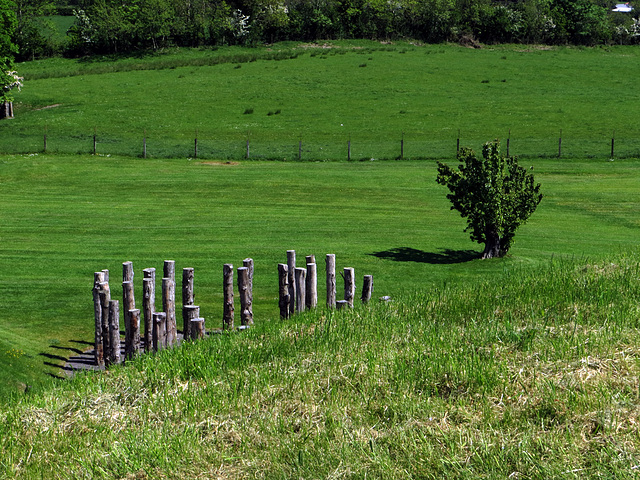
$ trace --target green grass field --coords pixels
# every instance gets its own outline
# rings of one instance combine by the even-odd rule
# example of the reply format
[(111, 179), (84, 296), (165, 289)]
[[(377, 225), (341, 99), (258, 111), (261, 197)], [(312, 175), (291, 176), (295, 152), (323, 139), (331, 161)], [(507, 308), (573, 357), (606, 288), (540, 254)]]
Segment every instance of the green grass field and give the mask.
[(299, 141), (303, 143), (302, 159), (346, 159), (348, 139), (352, 144), (352, 159), (394, 158), (400, 155), (400, 141), (404, 131), (405, 157), (445, 158), (454, 153), (459, 130), (463, 144), (477, 144), (497, 137), (505, 140), (511, 134), (511, 153), (532, 156), (556, 156), (561, 129), (563, 156), (609, 158), (611, 138), (616, 135), (616, 157), (640, 157), (640, 131), (635, 118), (634, 92), (640, 71), (637, 47), (614, 47), (589, 49), (512, 46), (474, 50), (452, 45), (383, 44), (363, 41), (330, 43), (325, 48), (287, 43), (253, 49), (181, 50), (122, 59), (51, 59), (17, 65), (26, 85), (16, 100), (16, 119), (0, 124), (0, 152), (20, 153), (41, 151), (46, 127), (50, 152), (92, 152), (92, 135), (97, 131), (99, 153), (140, 156), (145, 130), (150, 157), (193, 157), (196, 130), (199, 140), (199, 156), (210, 158), (244, 158), (247, 136), (251, 141), (251, 155), (256, 158), (297, 160)]

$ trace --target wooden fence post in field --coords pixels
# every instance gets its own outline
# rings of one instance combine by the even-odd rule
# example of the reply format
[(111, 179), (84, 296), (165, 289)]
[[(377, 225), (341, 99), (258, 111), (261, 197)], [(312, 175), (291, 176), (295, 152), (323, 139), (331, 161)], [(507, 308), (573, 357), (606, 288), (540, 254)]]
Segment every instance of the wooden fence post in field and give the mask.
[(457, 144), (456, 153), (459, 153), (460, 147), (460, 129), (458, 129)]
[(166, 312), (154, 312), (153, 315), (153, 331), (152, 335), (153, 347), (153, 351), (156, 352), (165, 348), (166, 346)]
[(347, 158), (349, 162), (351, 159), (351, 140), (349, 137), (348, 144), (348, 148), (347, 150), (348, 158)]
[(97, 127), (94, 127), (93, 144), (93, 155), (96, 155), (97, 149), (97, 138), (96, 140), (97, 134)]
[(242, 265), (248, 269), (248, 305), (247, 307), (249, 317), (250, 315), (251, 320), (249, 324), (253, 324), (253, 288), (254, 266), (254, 262), (252, 258), (245, 258)]
[(306, 268), (295, 268), (295, 292), (296, 290), (295, 305), (296, 313), (300, 313), (305, 310), (306, 302)]
[(283, 263), (278, 264), (279, 288), (279, 301), (280, 317), (284, 319), (285, 318), (289, 318), (290, 314), (290, 304), (291, 300), (290, 293), (289, 284), (288, 265)]
[(110, 293), (110, 288), (108, 282), (101, 283), (99, 293), (102, 311), (101, 318), (102, 326), (101, 330), (102, 334), (103, 354), (103, 359), (106, 363), (109, 359), (110, 344), (109, 325), (109, 307), (111, 298)]
[(558, 155), (559, 159), (561, 157), (562, 139), (562, 129), (560, 129), (560, 132), (558, 144)]
[(196, 318), (200, 317), (200, 307), (195, 305), (184, 305), (183, 308), (183, 340), (191, 339), (191, 322)]
[(169, 278), (162, 278), (162, 289), (163, 311), (166, 315), (166, 346), (169, 347), (173, 346), (176, 342), (177, 338), (177, 329), (175, 311), (175, 283)]
[(234, 326), (234, 304), (233, 281), (233, 264), (223, 264), (223, 330), (233, 330)]
[(183, 319), (183, 335), (185, 339), (188, 338), (187, 328), (188, 322), (185, 316), (185, 307), (194, 304), (195, 297), (194, 296), (194, 268), (183, 268), (182, 279), (182, 303), (183, 311), (182, 309)]
[(238, 278), (237, 280), (241, 311), (240, 310), (241, 325), (253, 325), (253, 320), (250, 309), (251, 305), (249, 295), (249, 271), (248, 267), (239, 267), (237, 270), (238, 274)]
[(144, 329), (144, 339), (145, 351), (151, 351), (152, 347), (153, 314), (156, 312), (155, 303), (155, 268), (148, 268), (143, 270), (143, 305)]
[(103, 312), (100, 296), (101, 283), (104, 283), (104, 276), (103, 272), (94, 272), (94, 286), (92, 291), (93, 295), (94, 307), (95, 332), (94, 343), (94, 359), (97, 366), (100, 367), (104, 366), (103, 334), (102, 319), (102, 310)]
[(326, 300), (327, 308), (331, 309), (336, 308), (336, 277), (335, 254), (326, 254)]
[(288, 277), (289, 292), (290, 300), (290, 314), (294, 314), (295, 310), (296, 289), (295, 280), (296, 256), (295, 250), (288, 250), (287, 253)]
[(171, 279), (171, 281), (175, 283), (175, 261), (173, 260), (165, 260), (163, 264), (163, 278), (167, 278)]
[(306, 291), (305, 300), (305, 304), (307, 309), (317, 308), (317, 266), (315, 262), (312, 263), (307, 263), (306, 268), (306, 278), (305, 287)]
[(205, 319), (200, 317), (191, 320), (190, 327), (190, 338), (193, 340), (203, 339), (206, 335), (205, 326)]
[(123, 282), (129, 281), (133, 281), (134, 276), (133, 267), (133, 263), (130, 261), (126, 261), (128, 262), (123, 262)]
[(120, 351), (121, 347), (120, 342), (119, 317), (119, 302), (116, 300), (110, 300), (109, 303), (109, 351), (108, 353), (109, 365), (114, 365), (120, 363)]
[(127, 338), (127, 337), (131, 335), (130, 329), (131, 327), (131, 323), (130, 312), (135, 309), (134, 290), (133, 281), (124, 281), (122, 285), (123, 287), (123, 301), (122, 305), (124, 325), (125, 329), (125, 343)]
[(197, 129), (195, 133), (194, 148), (194, 159), (197, 159), (198, 153), (198, 132)]
[(355, 277), (354, 268), (344, 267), (344, 300), (346, 300), (349, 306), (349, 307), (353, 307), (354, 303), (355, 293)]
[(373, 275), (365, 275), (363, 281), (363, 287), (361, 299), (364, 304), (370, 301), (373, 291)]
[(609, 158), (613, 159), (614, 157), (614, 152), (615, 134), (615, 129), (612, 134), (611, 143), (611, 157)]
[(104, 275), (104, 280), (105, 282), (109, 282), (109, 270), (107, 269), (103, 269), (102, 271)]
[(125, 357), (127, 360), (131, 360), (139, 354), (140, 348), (140, 309), (131, 309), (128, 316), (129, 324), (125, 326)]

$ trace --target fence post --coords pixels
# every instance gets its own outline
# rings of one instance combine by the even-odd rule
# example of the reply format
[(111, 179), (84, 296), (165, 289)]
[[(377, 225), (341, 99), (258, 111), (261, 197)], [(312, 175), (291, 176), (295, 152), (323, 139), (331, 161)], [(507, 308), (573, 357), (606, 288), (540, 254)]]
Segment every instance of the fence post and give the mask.
[(152, 336), (153, 344), (153, 351), (156, 352), (163, 349), (167, 346), (166, 341), (166, 312), (154, 312), (153, 315), (153, 332)]
[(93, 144), (93, 155), (96, 155), (97, 147), (97, 143), (96, 139), (97, 135), (97, 127), (94, 127)]
[(400, 159), (404, 159), (404, 132), (402, 132), (400, 150)]
[(510, 147), (510, 130), (509, 128), (507, 142), (507, 147), (506, 156), (509, 157)]
[(163, 310), (166, 314), (166, 346), (170, 347), (174, 345), (177, 339), (177, 329), (175, 313), (175, 284), (171, 278), (162, 278), (162, 288)]
[(354, 268), (344, 267), (344, 300), (346, 300), (350, 308), (354, 306), (355, 288), (355, 279)]
[(305, 304), (307, 309), (312, 309), (317, 307), (317, 266), (315, 262), (311, 263), (307, 263), (306, 268), (306, 278), (305, 287), (306, 291), (305, 300)]
[(109, 312), (111, 296), (110, 295), (110, 288), (108, 282), (101, 283), (99, 293), (102, 310), (101, 319), (102, 326), (101, 331), (102, 331), (103, 359), (105, 362), (109, 361), (110, 344), (109, 325)]
[(187, 316), (186, 307), (194, 305), (194, 269), (189, 267), (190, 268), (183, 268), (182, 279), (182, 313), (183, 325), (182, 327), (183, 339), (189, 339), (189, 319)]
[(125, 354), (126, 352), (126, 344), (127, 340), (132, 334), (130, 330), (132, 322), (130, 317), (131, 315), (131, 311), (135, 309), (133, 281), (124, 281), (122, 285), (123, 285), (123, 301), (122, 305), (124, 325), (125, 329)]
[(125, 357), (127, 360), (131, 360), (139, 354), (140, 338), (140, 309), (131, 309), (128, 316), (129, 324), (125, 325)]
[(336, 273), (335, 258), (335, 254), (326, 254), (326, 299), (327, 307), (331, 309), (336, 308)]
[(100, 367), (104, 366), (104, 360), (102, 320), (102, 306), (100, 296), (101, 283), (104, 283), (104, 276), (103, 272), (94, 272), (94, 286), (92, 291), (93, 295), (94, 307), (95, 332), (94, 343), (94, 359), (97, 366)]
[(190, 325), (191, 323), (190, 332), (190, 338), (193, 340), (203, 339), (206, 335), (205, 324), (205, 319), (200, 317), (191, 320)]
[(351, 159), (351, 140), (349, 137), (348, 144), (348, 161), (352, 160)]
[(197, 159), (198, 153), (198, 132), (197, 129), (195, 133), (194, 148), (194, 159)]
[(363, 303), (369, 302), (371, 298), (373, 290), (373, 275), (365, 275), (363, 281), (363, 287), (361, 299)]
[(288, 265), (281, 262), (278, 266), (279, 288), (279, 302), (280, 316), (282, 319), (289, 318), (290, 312), (290, 303), (291, 301), (289, 285)]
[(460, 149), (460, 129), (458, 129), (457, 144), (456, 152), (459, 153)]
[(306, 302), (306, 268), (295, 268), (295, 292), (296, 290), (295, 305), (296, 313), (300, 313), (305, 310)]
[(191, 325), (192, 321), (200, 316), (200, 307), (195, 305), (187, 305), (183, 307), (183, 340), (188, 340), (191, 336)]
[(560, 159), (561, 155), (562, 139), (562, 129), (560, 129), (560, 132), (558, 144), (558, 156)]
[(611, 143), (611, 159), (615, 158), (614, 157), (614, 151), (615, 133), (615, 129), (612, 134)]
[(252, 258), (245, 258), (242, 265), (248, 269), (248, 313), (251, 319), (251, 324), (253, 324), (253, 310), (252, 306), (253, 302), (253, 288), (254, 266), (254, 262)]
[(121, 347), (120, 342), (119, 317), (119, 302), (116, 300), (109, 300), (109, 364), (114, 365), (120, 363), (120, 351)]
[(233, 281), (233, 264), (223, 264), (223, 295), (224, 299), (223, 312), (223, 330), (233, 330), (234, 326), (234, 304)]
[(155, 313), (155, 294), (154, 279), (150, 278), (143, 278), (143, 309), (144, 331), (144, 348), (145, 352), (150, 352), (152, 345), (152, 329), (153, 313)]
[(287, 253), (288, 279), (289, 292), (290, 302), (289, 301), (290, 314), (293, 314), (295, 311), (296, 287), (295, 280), (296, 256), (295, 250), (288, 250)]
[(253, 324), (253, 319), (250, 310), (249, 287), (249, 268), (244, 266), (237, 269), (238, 276), (237, 280), (241, 311), (240, 310), (241, 325), (245, 326)]

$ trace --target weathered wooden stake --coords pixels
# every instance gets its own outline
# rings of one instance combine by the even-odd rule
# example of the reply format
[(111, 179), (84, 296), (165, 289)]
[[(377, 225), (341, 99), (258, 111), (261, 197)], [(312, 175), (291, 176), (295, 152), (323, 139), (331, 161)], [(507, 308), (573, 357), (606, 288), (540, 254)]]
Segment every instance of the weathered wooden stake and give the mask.
[(96, 141), (97, 133), (97, 127), (94, 127), (93, 144), (93, 155), (96, 155), (97, 149), (97, 139)]
[(246, 144), (246, 159), (249, 159), (250, 157), (250, 141), (249, 137), (247, 137)]
[(355, 293), (355, 279), (354, 268), (345, 267), (344, 270), (344, 300), (348, 301), (349, 307), (353, 307), (354, 303)]
[(611, 156), (610, 158), (614, 159), (614, 152), (615, 134), (615, 129), (612, 134), (611, 143)]
[(100, 296), (101, 283), (104, 283), (104, 276), (103, 272), (94, 272), (94, 286), (92, 291), (93, 295), (94, 307), (95, 332), (94, 343), (94, 359), (97, 366), (100, 367), (104, 366), (103, 334), (102, 319), (102, 310), (103, 312)]
[(194, 159), (197, 159), (198, 153), (198, 132), (196, 129), (194, 144)]
[(560, 129), (560, 132), (558, 146), (558, 157), (561, 157), (562, 139), (562, 129)]
[(182, 310), (183, 324), (182, 328), (183, 338), (188, 339), (189, 320), (186, 316), (186, 312), (185, 307), (189, 306), (194, 304), (194, 268), (183, 268), (182, 283)]
[(223, 269), (223, 330), (233, 330), (234, 326), (234, 304), (233, 281), (233, 264), (224, 264)]
[(296, 313), (300, 313), (305, 310), (306, 302), (306, 268), (295, 268), (295, 292), (296, 290), (295, 305)]
[(147, 268), (143, 270), (143, 313), (145, 326), (144, 327), (144, 337), (145, 351), (151, 351), (152, 347), (153, 314), (156, 312), (156, 277), (156, 268)]
[(284, 319), (289, 318), (290, 314), (290, 303), (291, 301), (289, 284), (288, 265), (283, 263), (278, 264), (279, 288), (279, 301), (280, 317)]
[(175, 282), (170, 279), (172, 278), (162, 278), (162, 285), (163, 312), (166, 313), (166, 346), (171, 347), (177, 342), (177, 329), (175, 311)]
[(247, 267), (241, 267), (237, 269), (238, 275), (238, 279), (237, 279), (241, 310), (240, 314), (241, 316), (241, 325), (253, 325), (253, 319), (250, 310), (249, 287), (249, 272)]
[(172, 282), (175, 282), (175, 261), (173, 260), (165, 260), (163, 264), (163, 278), (170, 278)]
[(133, 265), (131, 261), (126, 261), (128, 262), (123, 262), (123, 282), (132, 281), (133, 281), (134, 275), (133, 269)]
[(205, 326), (205, 319), (200, 317), (191, 320), (190, 327), (190, 338), (193, 340), (203, 339), (206, 335)]
[(373, 275), (365, 275), (363, 282), (363, 287), (361, 299), (364, 304), (370, 301), (373, 291)]
[(305, 304), (307, 309), (317, 308), (317, 266), (315, 262), (313, 263), (307, 263), (306, 268), (306, 278), (305, 287), (306, 291), (305, 300)]
[(290, 310), (290, 314), (293, 314), (295, 311), (296, 287), (295, 280), (296, 256), (295, 250), (288, 250), (287, 253), (288, 279), (289, 290), (290, 304), (289, 303)]
[(131, 309), (128, 316), (129, 324), (125, 326), (125, 357), (127, 360), (131, 360), (139, 354), (140, 350), (140, 309)]
[(336, 308), (336, 277), (335, 254), (327, 254), (325, 259), (326, 263), (326, 300), (327, 308), (331, 309)]
[(101, 319), (102, 325), (102, 330), (103, 358), (105, 362), (109, 361), (110, 344), (109, 325), (109, 312), (111, 296), (110, 295), (110, 288), (108, 283), (106, 281), (100, 284), (99, 294), (100, 296), (100, 301), (102, 309)]
[(154, 312), (153, 315), (153, 332), (152, 336), (153, 344), (153, 351), (156, 352), (165, 348), (166, 348), (166, 312)]
[(460, 129), (458, 129), (457, 145), (456, 152), (459, 153), (460, 149)]
[(200, 307), (195, 305), (185, 305), (182, 310), (183, 314), (183, 339), (187, 339), (191, 338), (191, 324), (192, 320), (200, 316)]
[(122, 285), (123, 287), (123, 301), (122, 305), (124, 325), (125, 329), (125, 340), (130, 334), (129, 329), (131, 324), (130, 313), (135, 308), (134, 293), (134, 287), (132, 281), (124, 281)]
[(254, 262), (252, 258), (245, 258), (242, 265), (248, 269), (248, 304), (247, 308), (252, 322), (248, 324), (253, 324), (253, 288), (254, 266)]
[(109, 282), (109, 270), (107, 269), (103, 269), (102, 271), (104, 274), (104, 280), (105, 282)]
[(351, 141), (349, 137), (348, 144), (348, 161), (352, 160), (351, 159)]
[(109, 361), (109, 365), (114, 365), (120, 363), (120, 352), (121, 348), (119, 324), (119, 302), (116, 300), (110, 300), (109, 303), (109, 356), (108, 354)]

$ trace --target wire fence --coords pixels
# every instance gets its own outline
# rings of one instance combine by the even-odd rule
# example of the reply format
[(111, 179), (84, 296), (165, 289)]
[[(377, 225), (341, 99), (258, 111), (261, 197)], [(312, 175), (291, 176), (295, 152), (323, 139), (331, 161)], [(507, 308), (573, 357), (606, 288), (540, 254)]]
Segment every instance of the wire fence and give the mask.
[[(138, 135), (116, 135), (97, 130), (72, 134), (47, 131), (32, 134), (20, 133), (0, 137), (0, 151), (4, 154), (29, 154), (38, 153), (111, 155), (147, 158), (193, 158), (215, 160), (238, 160), (242, 159), (304, 161), (327, 161), (346, 160), (359, 161), (393, 159), (453, 159), (458, 149), (466, 145), (477, 150), (490, 138), (477, 136), (458, 136), (454, 134), (446, 138), (411, 133), (372, 139), (370, 135), (314, 135), (308, 140), (300, 136), (283, 140), (281, 136), (275, 139), (268, 135), (240, 134), (234, 137), (217, 137), (212, 134), (204, 135), (196, 133), (190, 138), (186, 136), (172, 138), (142, 133)], [(501, 140), (502, 152), (523, 158), (555, 157), (562, 158), (640, 158), (640, 138), (629, 135), (595, 135), (587, 139), (559, 134), (554, 137), (540, 138), (505, 135)]]

